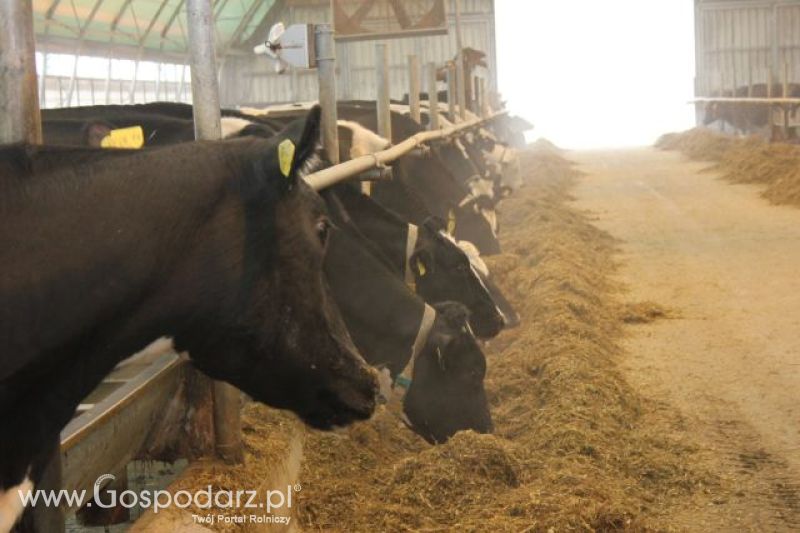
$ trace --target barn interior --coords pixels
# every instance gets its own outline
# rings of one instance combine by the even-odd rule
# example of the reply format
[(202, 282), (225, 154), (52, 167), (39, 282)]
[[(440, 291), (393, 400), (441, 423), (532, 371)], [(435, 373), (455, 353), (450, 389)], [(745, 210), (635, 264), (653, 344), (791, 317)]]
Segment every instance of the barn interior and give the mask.
[[(0, 435), (0, 530), (73, 533), (187, 531), (797, 531), (800, 527), (800, 339), (800, 276), (800, 0), (564, 1), (450, 0), (0, 0), (0, 171), (1, 315), (0, 411), (9, 422)], [(231, 184), (237, 232), (223, 235), (210, 200), (196, 228), (163, 245), (206, 187), (190, 185), (229, 171), (236, 151), (266, 153), (253, 167), (318, 201), (325, 216), (303, 205), (286, 218), (267, 219), (288, 205), (265, 203), (253, 215), (240, 169)], [(111, 325), (136, 329), (141, 311), (153, 302), (188, 306), (158, 324), (148, 341), (112, 354)], [(110, 229), (129, 221), (151, 231), (138, 241), (114, 237)], [(82, 335), (36, 351), (74, 320), (84, 320)], [(152, 191), (181, 179), (191, 186), (170, 205)], [(133, 297), (98, 310), (92, 306), (128, 283)], [(131, 273), (144, 264), (161, 268), (143, 287), (132, 285)], [(26, 501), (25, 492), (76, 494), (54, 503)], [(94, 181), (109, 183), (102, 198), (79, 196)], [(48, 199), (60, 193), (76, 206), (57, 212)], [(253, 241), (267, 247), (261, 266), (252, 266)], [(52, 275), (64, 291), (43, 287)], [(61, 425), (57, 405), (70, 411)], [(188, 255), (201, 248), (220, 255)], [(113, 259), (102, 253), (117, 241)]]

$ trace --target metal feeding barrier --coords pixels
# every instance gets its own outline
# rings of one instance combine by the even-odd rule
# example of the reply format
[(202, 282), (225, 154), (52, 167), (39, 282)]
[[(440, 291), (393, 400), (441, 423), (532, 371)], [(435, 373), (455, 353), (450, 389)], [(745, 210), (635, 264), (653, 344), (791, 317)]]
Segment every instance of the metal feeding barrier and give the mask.
[[(37, 489), (76, 490), (91, 494), (96, 479), (103, 474), (124, 472), (127, 464), (154, 440), (167, 411), (197, 411), (196, 398), (186, 390), (196, 374), (184, 358), (170, 352), (148, 358), (134, 357), (120, 364), (79, 407), (77, 414), (63, 430)], [(447, 65), (448, 117), (455, 125), (440, 129), (438, 95), (436, 63), (421, 65), (416, 55), (409, 56), (410, 118), (421, 122), (420, 81), (426, 80), (429, 99), (429, 128), (382, 151), (339, 163), (334, 34), (329, 24), (273, 29), (267, 42), (255, 48), (283, 64), (317, 69), (319, 80), (319, 99), (322, 109), (322, 140), (333, 166), (305, 177), (312, 189), (319, 190), (388, 165), (424, 145), (458, 135), (505, 115), (505, 111), (489, 113), (489, 97), (479, 76), (473, 79), (475, 99), (468, 104), (480, 118), (464, 121), (467, 115), (466, 84), (462, 53)], [(0, 68), (0, 143), (41, 142), (41, 126), (36, 84), (35, 48), (30, 0), (0, 0)], [(197, 139), (217, 139), (221, 137), (219, 96), (211, 0), (186, 0), (195, 130)], [(228, 461), (241, 461), (240, 392), (224, 382), (205, 386), (206, 398), (212, 398), (213, 441), (217, 454)], [(391, 141), (391, 110), (386, 44), (379, 43), (376, 68), (379, 88), (377, 102), (379, 133)], [(38, 531), (64, 531), (64, 516), (77, 508), (34, 507), (33, 525)], [(457, 41), (461, 44), (459, 0), (456, 1)]]
[(480, 126), (494, 119), (507, 114), (507, 111), (501, 111), (484, 118), (476, 119), (447, 128), (435, 131), (427, 131), (418, 133), (399, 143), (383, 151), (359, 157), (330, 167), (306, 176), (306, 180), (312, 188), (318, 191), (375, 168), (380, 168), (393, 162), (417, 148), (425, 144), (451, 137)]

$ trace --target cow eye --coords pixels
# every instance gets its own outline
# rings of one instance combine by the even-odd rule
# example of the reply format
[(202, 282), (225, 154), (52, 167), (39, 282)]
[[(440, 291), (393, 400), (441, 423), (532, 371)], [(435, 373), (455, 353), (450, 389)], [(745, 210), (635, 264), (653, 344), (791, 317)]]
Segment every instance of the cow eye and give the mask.
[(323, 248), (327, 243), (329, 235), (331, 224), (329, 220), (325, 218), (323, 218), (317, 221), (315, 229), (319, 240)]

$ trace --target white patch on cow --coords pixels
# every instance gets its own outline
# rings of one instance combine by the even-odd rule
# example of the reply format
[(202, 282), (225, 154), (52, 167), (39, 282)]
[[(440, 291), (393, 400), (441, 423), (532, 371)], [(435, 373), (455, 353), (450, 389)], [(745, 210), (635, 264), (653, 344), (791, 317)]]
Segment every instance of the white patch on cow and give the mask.
[(498, 224), (496, 210), (492, 209), (481, 209), (480, 212), (489, 224), (493, 234), (496, 238), (498, 230)]
[(221, 121), (222, 131), (222, 138), (224, 139), (232, 137), (238, 134), (248, 126), (252, 125), (254, 123), (248, 120), (236, 117), (222, 117)]
[[(472, 243), (468, 241), (456, 241), (451, 238), (467, 256), (470, 262), (471, 269), (479, 281), (484, 290), (491, 300), (491, 293), (484, 283), (483, 279), (489, 277), (489, 271), (488, 267), (481, 257), (478, 248)], [(495, 305), (495, 309), (502, 318), (505, 324), (510, 323), (508, 318), (499, 306)]]
[(307, 176), (322, 169), (324, 165), (322, 157), (323, 147), (321, 144), (317, 144), (312, 153), (297, 170), (297, 174), (300, 179), (303, 179)]
[(24, 511), (24, 507), (22, 495), (33, 491), (34, 485), (27, 475), (20, 485), (18, 485), (4, 490), (0, 490), (0, 532), (5, 533), (11, 530)]
[(455, 146), (460, 150), (462, 154), (465, 159), (469, 159), (469, 156), (461, 140), (457, 139), (454, 142)]
[(410, 115), (410, 106), (405, 104), (390, 104), (390, 110), (404, 115)]
[(453, 241), (465, 254), (469, 260), (472, 268), (487, 277), (489, 276), (489, 271), (488, 267), (481, 257), (478, 248), (472, 243), (468, 241)]
[(471, 196), (477, 197), (484, 196), (490, 198), (494, 198), (494, 181), (489, 180), (477, 177), (470, 180), (468, 184), (470, 190)]
[(383, 137), (355, 122), (344, 120), (338, 120), (338, 126), (349, 129), (352, 133), (352, 145), (350, 151), (350, 155), (351, 159), (371, 154), (385, 150), (391, 145), (390, 141)]
[(415, 277), (412, 270), (411, 262), (411, 258), (415, 252), (418, 239), (418, 226), (408, 223), (407, 238), (404, 271), (404, 279), (406, 284), (411, 287), (415, 282)]

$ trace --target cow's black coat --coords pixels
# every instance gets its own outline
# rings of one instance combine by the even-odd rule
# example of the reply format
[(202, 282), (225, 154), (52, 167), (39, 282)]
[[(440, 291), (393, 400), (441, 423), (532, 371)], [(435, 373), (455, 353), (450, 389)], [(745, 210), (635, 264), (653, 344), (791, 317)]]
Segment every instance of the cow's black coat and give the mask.
[[(160, 336), (172, 336), (178, 350), (188, 350), (194, 362), (210, 376), (231, 382), (259, 401), (297, 412), (307, 423), (323, 429), (368, 417), (373, 411), (377, 380), (356, 351), (327, 292), (322, 275), (325, 205), (299, 178), (299, 173), (318, 156), (319, 112), (316, 108), (307, 119), (291, 125), (275, 138), (184, 144), (162, 149), (140, 151), (49, 148), (13, 145), (0, 148), (0, 236), (3, 271), (0, 277), (0, 415), (4, 423), (0, 443), (0, 490), (20, 483), (30, 466), (34, 482), (41, 473), (42, 447), (55, 440), (77, 405), (116, 363)], [(297, 147), (288, 178), (280, 174), (277, 144), (288, 139)]]

